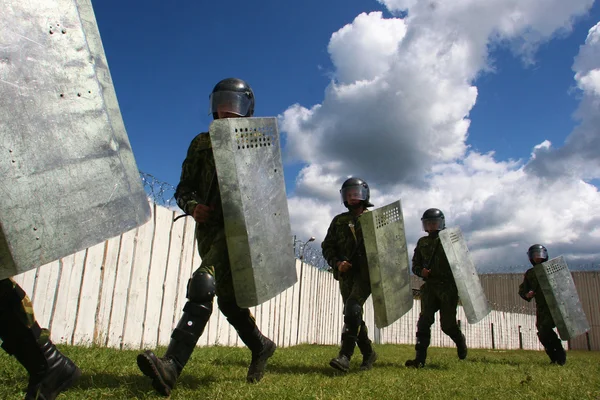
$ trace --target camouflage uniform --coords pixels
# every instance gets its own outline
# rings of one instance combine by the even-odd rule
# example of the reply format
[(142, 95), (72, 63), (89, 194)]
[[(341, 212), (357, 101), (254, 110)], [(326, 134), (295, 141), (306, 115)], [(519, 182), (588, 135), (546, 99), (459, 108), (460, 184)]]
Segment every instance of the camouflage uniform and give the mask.
[(32, 304), (29, 298), (19, 285), (11, 278), (0, 280), (0, 339), (2, 339), (2, 348), (9, 354), (13, 355), (27, 370), (30, 378), (25, 399), (54, 399), (58, 394), (71, 386), (80, 376), (81, 372), (72, 361), (60, 353), (50, 340), (50, 334), (48, 330), (40, 328), (35, 318)]
[(518, 293), (520, 297), (529, 302), (533, 299), (526, 297), (527, 293), (531, 291), (535, 293), (534, 297), (536, 301), (536, 327), (538, 331), (537, 335), (551, 361), (562, 365), (566, 362), (566, 353), (559, 338), (554, 330), (555, 324), (542, 291), (539, 285), (537, 277), (533, 268), (531, 268), (525, 272), (523, 283), (520, 284)]
[[(355, 346), (357, 344), (363, 356), (362, 370), (370, 368), (376, 356), (368, 336), (368, 331), (363, 318), (363, 305), (371, 294), (369, 271), (361, 228), (359, 219), (350, 212), (346, 212), (336, 216), (332, 221), (322, 245), (322, 252), (324, 257), (333, 269), (334, 278), (339, 280), (339, 285), (344, 305), (344, 326), (341, 339), (342, 343), (340, 352), (340, 356), (344, 355), (349, 360), (353, 354)], [(352, 265), (351, 269), (344, 273), (338, 272), (337, 265), (338, 261), (349, 261)]]
[(164, 357), (159, 359), (149, 350), (138, 356), (138, 365), (144, 374), (152, 378), (155, 389), (164, 395), (169, 395), (177, 379), (190, 357), (207, 324), (213, 309), (213, 299), (216, 293), (219, 308), (229, 322), (237, 331), (240, 338), (252, 352), (252, 358), (247, 377), (248, 382), (257, 382), (262, 378), (267, 359), (275, 352), (276, 344), (263, 335), (256, 325), (255, 319), (247, 308), (240, 308), (236, 302), (226, 240), (220, 194), (210, 137), (208, 133), (201, 133), (195, 137), (191, 143), (182, 166), (182, 174), (174, 196), (179, 206), (186, 214), (191, 215), (198, 204), (203, 204), (211, 208), (211, 213), (206, 222), (196, 224), (195, 234), (201, 261), (200, 267), (194, 272), (187, 285), (187, 302), (183, 309), (184, 313), (171, 336), (171, 341)]
[[(424, 279), (425, 283), (420, 287), (421, 305), (421, 310), (417, 326), (416, 361), (424, 365), (431, 336), (431, 326), (435, 321), (435, 314), (439, 309), (441, 327), (442, 331), (452, 339), (457, 345), (461, 359), (466, 357), (466, 346), (465, 339), (457, 323), (456, 319), (458, 300), (458, 290), (447, 258), (440, 241), (438, 233), (420, 238), (415, 249), (412, 261), (412, 270), (414, 274)], [(425, 267), (430, 271), (428, 278), (423, 278), (422, 272)]]

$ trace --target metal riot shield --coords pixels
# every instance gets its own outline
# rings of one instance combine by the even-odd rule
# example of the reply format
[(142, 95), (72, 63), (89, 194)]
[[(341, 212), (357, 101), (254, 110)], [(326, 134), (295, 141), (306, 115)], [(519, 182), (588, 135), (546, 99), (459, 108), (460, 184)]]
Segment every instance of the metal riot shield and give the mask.
[(0, 161), (0, 279), (21, 273), (96, 244), (140, 225), (150, 218), (150, 210), (122, 119), (90, 0), (65, 0), (43, 1), (0, 0), (0, 149), (3, 154)]
[(491, 310), (482, 287), (475, 267), (459, 227), (441, 230), (439, 234), (440, 240), (450, 265), (464, 311), (470, 324), (475, 324), (489, 314)]
[(276, 118), (234, 118), (214, 120), (209, 129), (215, 161), (225, 223), (225, 229), (234, 287), (237, 302), (240, 307), (252, 307), (271, 299), (297, 282), (294, 254), (290, 241), (291, 233), (280, 148), (280, 141)]
[(538, 279), (539, 285), (543, 293), (560, 336), (562, 340), (568, 340), (576, 337), (588, 331), (590, 328), (578, 296), (576, 288), (570, 272), (566, 263), (562, 256), (560, 256), (533, 267)]
[(362, 214), (359, 219), (362, 229), (370, 277), (373, 300), (375, 323), (377, 327), (382, 328), (392, 324), (412, 308), (413, 304), (413, 298), (411, 286), (409, 262), (402, 210), (400, 200), (388, 205)]

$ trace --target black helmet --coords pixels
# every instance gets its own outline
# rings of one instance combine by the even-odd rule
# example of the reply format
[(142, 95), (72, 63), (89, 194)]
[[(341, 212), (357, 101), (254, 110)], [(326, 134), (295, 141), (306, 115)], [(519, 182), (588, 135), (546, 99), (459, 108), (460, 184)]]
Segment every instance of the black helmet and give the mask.
[(214, 120), (218, 118), (217, 112), (219, 109), (244, 117), (251, 117), (254, 112), (254, 105), (255, 101), (254, 94), (250, 86), (243, 80), (236, 78), (226, 78), (217, 83), (209, 97), (209, 113), (212, 113)]
[(543, 262), (547, 261), (548, 259), (548, 254), (547, 250), (543, 245), (539, 244), (535, 244), (531, 246), (530, 246), (527, 253), (529, 260), (532, 265), (536, 265), (536, 264), (533, 260), (533, 258), (540, 258), (544, 260)]
[(344, 181), (340, 190), (341, 198), (344, 205), (349, 208), (347, 200), (347, 196), (351, 194), (358, 197), (361, 201), (362, 200), (365, 207), (371, 207), (374, 205), (370, 203), (370, 190), (368, 184), (363, 179), (357, 178), (352, 177)]
[[(440, 231), (445, 229), (445, 217), (442, 211), (436, 208), (430, 208), (425, 211), (421, 219), (424, 231), (428, 232), (431, 231)], [(431, 227), (426, 227), (426, 224), (436, 222), (439, 224), (432, 229)]]

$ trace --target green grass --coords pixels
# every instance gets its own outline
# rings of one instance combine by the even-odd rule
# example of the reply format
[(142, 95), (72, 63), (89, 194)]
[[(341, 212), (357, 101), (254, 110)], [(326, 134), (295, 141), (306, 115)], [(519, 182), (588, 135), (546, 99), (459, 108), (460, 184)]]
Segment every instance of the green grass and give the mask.
[[(415, 356), (411, 345), (376, 345), (379, 359), (372, 371), (359, 372), (361, 357), (358, 353), (352, 361), (352, 370), (347, 374), (340, 374), (328, 366), (329, 360), (338, 353), (334, 346), (304, 345), (276, 351), (263, 380), (257, 384), (246, 384), (245, 379), (250, 353), (246, 348), (213, 347), (197, 349), (185, 369), (171, 398), (178, 399), (445, 399), (600, 399), (600, 352), (569, 351), (567, 364), (563, 367), (551, 365), (545, 353), (532, 351), (498, 351), (471, 349), (467, 360), (459, 361), (453, 348), (430, 348), (427, 368), (420, 370), (404, 368), (404, 361)], [(60, 346), (61, 350), (79, 364), (84, 374), (74, 388), (61, 395), (58, 399), (156, 399), (163, 398), (154, 393), (149, 380), (137, 369), (136, 361), (137, 351), (120, 351), (112, 349)], [(27, 380), (26, 372), (15, 359), (0, 351), (0, 399), (22, 399)], [(162, 355), (165, 349), (159, 349), (158, 354)]]

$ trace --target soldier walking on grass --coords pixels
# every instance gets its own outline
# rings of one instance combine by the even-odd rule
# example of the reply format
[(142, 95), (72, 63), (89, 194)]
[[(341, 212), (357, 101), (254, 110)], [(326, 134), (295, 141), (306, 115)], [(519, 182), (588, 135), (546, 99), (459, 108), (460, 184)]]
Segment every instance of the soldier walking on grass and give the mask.
[(324, 257), (333, 269), (334, 278), (339, 281), (340, 290), (344, 305), (344, 325), (341, 337), (341, 348), (338, 356), (330, 360), (330, 366), (343, 372), (347, 372), (350, 367), (350, 360), (357, 344), (363, 356), (361, 370), (370, 370), (377, 359), (377, 355), (372, 346), (363, 317), (363, 305), (371, 294), (371, 284), (359, 216), (367, 211), (367, 207), (373, 206), (370, 202), (370, 189), (366, 182), (358, 178), (349, 178), (344, 182), (340, 191), (343, 204), (347, 207), (348, 211), (338, 215), (332, 220), (325, 239), (322, 244), (322, 252)]
[(421, 297), (421, 310), (418, 322), (416, 335), (417, 341), (415, 346), (416, 354), (415, 359), (405, 361), (405, 367), (424, 368), (431, 337), (431, 327), (435, 320), (435, 314), (439, 309), (442, 331), (450, 337), (456, 344), (459, 359), (465, 359), (467, 355), (467, 348), (465, 338), (457, 323), (456, 316), (459, 297), (457, 288), (450, 265), (439, 237), (439, 233), (445, 228), (445, 217), (441, 210), (434, 207), (425, 211), (421, 219), (424, 231), (429, 235), (420, 238), (414, 251), (412, 270), (414, 274), (422, 278), (426, 282), (420, 287)]

